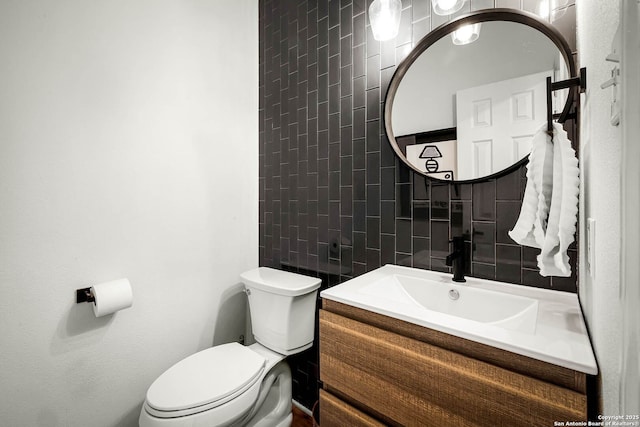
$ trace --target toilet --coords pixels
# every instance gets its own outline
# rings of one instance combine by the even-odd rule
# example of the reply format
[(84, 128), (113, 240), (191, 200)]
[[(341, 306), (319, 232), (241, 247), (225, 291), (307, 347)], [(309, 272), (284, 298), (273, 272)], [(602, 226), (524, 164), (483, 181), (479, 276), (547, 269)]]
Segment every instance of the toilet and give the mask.
[(240, 275), (249, 303), (253, 333), (256, 343), (246, 346), (236, 343), (227, 343), (203, 350), (178, 362), (157, 378), (148, 389), (139, 420), (140, 427), (197, 427), (248, 426), (281, 427), (290, 426), (292, 421), (291, 402), (291, 373), (285, 357), (312, 347), (314, 336), (316, 295), (321, 283), (320, 279), (264, 267), (260, 267), (246, 272)]

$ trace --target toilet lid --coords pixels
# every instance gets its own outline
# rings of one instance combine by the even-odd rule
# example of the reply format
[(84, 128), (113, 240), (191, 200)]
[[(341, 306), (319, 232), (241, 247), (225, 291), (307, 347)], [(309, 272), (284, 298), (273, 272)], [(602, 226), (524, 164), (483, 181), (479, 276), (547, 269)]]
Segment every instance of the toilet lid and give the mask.
[(147, 393), (146, 402), (151, 408), (161, 411), (179, 411), (206, 405), (210, 408), (215, 407), (212, 403), (217, 402), (224, 403), (248, 388), (260, 378), (265, 366), (265, 358), (248, 348), (237, 343), (229, 343), (210, 348), (199, 352), (177, 363), (167, 370), (152, 384)]

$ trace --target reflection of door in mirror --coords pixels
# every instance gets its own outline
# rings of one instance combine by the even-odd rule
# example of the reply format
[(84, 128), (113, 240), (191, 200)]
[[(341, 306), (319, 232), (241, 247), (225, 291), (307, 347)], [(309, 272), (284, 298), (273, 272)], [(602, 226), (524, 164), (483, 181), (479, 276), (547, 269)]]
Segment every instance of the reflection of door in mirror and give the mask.
[(532, 137), (546, 121), (546, 76), (553, 76), (552, 70), (461, 90), (456, 93), (457, 114), (458, 173), (456, 179), (465, 180), (498, 172), (517, 162), (530, 152)]
[[(492, 9), (457, 18), (433, 31), (418, 44), (398, 67), (390, 83), (385, 102), (384, 123), (389, 142), (400, 159), (416, 172), (434, 179), (462, 182), (479, 180), (500, 175), (523, 163), (530, 150), (530, 141), (546, 120), (546, 77), (550, 76), (554, 82), (567, 79), (575, 74), (575, 66), (570, 49), (560, 34), (547, 24), (528, 15), (500, 9)], [(472, 43), (463, 45), (452, 44), (451, 33), (466, 24), (482, 23), (481, 36)], [(558, 113), (569, 106), (569, 90), (552, 92), (552, 113)], [(455, 149), (446, 149), (451, 144)]]

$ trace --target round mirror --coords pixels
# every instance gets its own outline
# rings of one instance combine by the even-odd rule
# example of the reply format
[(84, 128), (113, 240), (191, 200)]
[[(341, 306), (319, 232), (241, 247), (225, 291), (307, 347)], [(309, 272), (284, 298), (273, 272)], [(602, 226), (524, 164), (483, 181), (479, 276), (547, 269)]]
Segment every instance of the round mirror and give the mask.
[[(432, 31), (419, 43), (398, 67), (390, 83), (385, 102), (385, 130), (395, 152), (413, 170), (434, 179), (450, 181), (473, 181), (497, 176), (524, 162), (530, 151), (532, 137), (547, 124), (547, 77), (559, 82), (575, 75), (575, 67), (569, 46), (557, 30), (530, 14), (503, 9), (491, 9), (463, 16)], [(571, 107), (572, 89), (552, 92), (551, 107), (555, 114)]]

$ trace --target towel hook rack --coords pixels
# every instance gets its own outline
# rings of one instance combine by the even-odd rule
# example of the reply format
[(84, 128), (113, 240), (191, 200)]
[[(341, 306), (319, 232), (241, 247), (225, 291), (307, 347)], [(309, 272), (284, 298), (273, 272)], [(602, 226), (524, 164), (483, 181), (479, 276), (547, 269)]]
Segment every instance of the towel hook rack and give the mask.
[(553, 114), (552, 103), (552, 92), (563, 89), (572, 88), (568, 99), (573, 99), (573, 90), (577, 87), (581, 93), (585, 92), (587, 83), (587, 77), (586, 68), (584, 67), (580, 69), (580, 74), (579, 76), (556, 82), (552, 82), (551, 77), (547, 77), (546, 81), (547, 101), (547, 132), (551, 135), (553, 131), (553, 127), (552, 122), (554, 118), (558, 118), (558, 123), (565, 123), (567, 119), (574, 118), (576, 117), (576, 112), (569, 113), (573, 102), (567, 102), (562, 112), (558, 114)]

